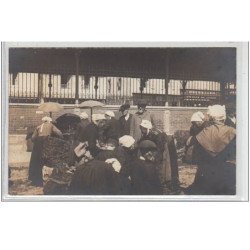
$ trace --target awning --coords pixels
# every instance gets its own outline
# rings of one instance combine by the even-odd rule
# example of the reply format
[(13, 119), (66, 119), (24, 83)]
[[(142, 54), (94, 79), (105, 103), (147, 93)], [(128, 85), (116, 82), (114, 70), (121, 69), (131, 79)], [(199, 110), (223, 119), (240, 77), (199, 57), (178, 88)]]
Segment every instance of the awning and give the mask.
[(236, 48), (232, 47), (224, 47), (168, 48), (151, 47), (145, 48), (114, 48), (9, 48), (9, 73), (24, 72), (50, 74), (61, 74), (76, 75), (76, 60), (79, 60), (79, 75), (100, 76), (111, 76), (164, 79), (165, 78), (180, 80), (193, 80), (216, 81), (224, 83), (236, 83)]

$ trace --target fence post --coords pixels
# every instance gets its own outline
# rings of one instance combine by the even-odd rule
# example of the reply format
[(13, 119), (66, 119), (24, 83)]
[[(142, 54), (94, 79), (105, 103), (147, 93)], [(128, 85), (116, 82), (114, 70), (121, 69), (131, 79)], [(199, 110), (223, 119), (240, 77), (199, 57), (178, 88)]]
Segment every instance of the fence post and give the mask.
[(75, 89), (75, 104), (78, 104), (79, 100), (79, 54), (78, 50), (75, 54), (76, 71), (75, 74), (76, 74)]
[(169, 87), (168, 89), (170, 80), (169, 68), (170, 60), (170, 56), (169, 51), (166, 55), (165, 60), (165, 71), (166, 69), (165, 74), (165, 106), (167, 102), (168, 105), (169, 97), (168, 99), (169, 91)]
[(226, 83), (224, 82), (220, 82), (220, 104), (225, 104), (225, 87)]
[(41, 103), (43, 99), (43, 85), (42, 78), (42, 74), (39, 73), (38, 76), (38, 99), (39, 103)]
[(165, 80), (165, 107), (167, 103), (168, 106), (168, 100), (169, 102), (168, 98), (169, 100), (168, 95), (168, 89), (170, 80), (168, 75), (166, 75)]
[(94, 87), (95, 91), (95, 99), (97, 99), (97, 95), (98, 85), (98, 78), (96, 75), (95, 79), (95, 83)]
[(148, 80), (147, 78), (140, 78), (140, 97), (142, 100), (143, 96), (143, 91), (146, 86), (146, 84)]
[(183, 80), (181, 81), (182, 87), (182, 106), (184, 106), (185, 96), (187, 81), (188, 80)]
[(51, 74), (49, 74), (49, 85), (48, 83), (49, 91), (49, 101), (51, 101), (51, 91), (52, 85), (51, 78)]

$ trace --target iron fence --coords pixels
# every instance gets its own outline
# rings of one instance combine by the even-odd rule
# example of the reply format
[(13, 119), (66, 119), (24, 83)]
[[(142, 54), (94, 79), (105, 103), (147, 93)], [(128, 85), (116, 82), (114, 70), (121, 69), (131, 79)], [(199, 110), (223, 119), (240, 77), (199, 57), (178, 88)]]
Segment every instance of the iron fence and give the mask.
[[(166, 99), (165, 79), (153, 79), (141, 78), (119, 77), (107, 76), (103, 77), (99, 76), (79, 76), (78, 83), (79, 97), (79, 101), (94, 99), (101, 101), (107, 104), (114, 104), (118, 105), (128, 101), (131, 103), (136, 103), (136, 100), (141, 97), (148, 99), (151, 105), (165, 105)], [(71, 103), (74, 104), (76, 95), (76, 75), (58, 75), (27, 73), (20, 73), (9, 75), (9, 102), (14, 103), (38, 103), (43, 99), (46, 101), (56, 101), (63, 104)], [(208, 103), (221, 101), (221, 94), (220, 83), (216, 82), (200, 81), (190, 81), (170, 80), (168, 84), (168, 104), (171, 106), (207, 106)], [(225, 96), (236, 96), (236, 88), (235, 83), (227, 83), (225, 86)]]

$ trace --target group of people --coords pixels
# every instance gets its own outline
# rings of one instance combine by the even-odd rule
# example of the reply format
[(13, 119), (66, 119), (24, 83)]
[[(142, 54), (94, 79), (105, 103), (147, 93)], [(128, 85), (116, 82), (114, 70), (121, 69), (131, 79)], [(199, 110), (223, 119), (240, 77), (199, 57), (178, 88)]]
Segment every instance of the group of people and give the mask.
[[(130, 114), (130, 104), (123, 104), (119, 110), (123, 115), (117, 120), (113, 111), (107, 111), (103, 114), (93, 114), (90, 121), (87, 112), (80, 113), (81, 121), (77, 126), (75, 133), (71, 163), (73, 167), (72, 175), (66, 191), (59, 194), (84, 195), (151, 195), (174, 194), (180, 193), (177, 157), (177, 152), (173, 136), (168, 135), (156, 128), (153, 116), (146, 108), (146, 100), (140, 100), (136, 114)], [(235, 161), (236, 131), (232, 124), (236, 123), (236, 119), (226, 117), (225, 106), (216, 105), (208, 107), (208, 114), (197, 112), (191, 118), (190, 136), (186, 145), (187, 150), (192, 148), (192, 162), (198, 166), (196, 175), (193, 184), (183, 191), (187, 194), (235, 194)], [(52, 124), (51, 118), (45, 117), (42, 125), (38, 126), (33, 135), (34, 146), (30, 162), (29, 177), (33, 185), (43, 185), (42, 170), (42, 159), (40, 152), (45, 137), (52, 135), (62, 137), (62, 133)], [(228, 119), (232, 122), (229, 127), (225, 123)], [(36, 166), (40, 161), (40, 167)]]
[[(75, 136), (76, 142), (82, 144), (83, 149), (82, 154), (76, 153), (76, 161), (77, 169), (72, 179), (69, 190), (70, 194), (116, 194), (155, 195), (166, 194), (178, 189), (178, 175), (177, 154), (173, 138), (158, 130), (154, 126), (154, 119), (151, 113), (146, 110), (146, 104), (145, 100), (140, 100), (138, 104), (138, 111), (134, 114), (129, 113), (130, 105), (126, 104), (122, 105), (119, 110), (122, 114), (118, 121), (115, 117), (114, 111), (106, 111), (105, 114), (93, 114), (91, 123), (89, 120), (86, 113), (81, 114), (82, 120), (77, 128)], [(86, 157), (87, 152), (90, 158)], [(79, 153), (82, 150), (78, 148)]]
[[(68, 190), (68, 194), (118, 194), (155, 195), (166, 194), (178, 189), (178, 175), (177, 154), (173, 138), (156, 129), (154, 125), (154, 119), (151, 113), (146, 110), (146, 104), (145, 100), (140, 100), (138, 104), (138, 111), (134, 114), (129, 113), (130, 105), (126, 104), (122, 105), (119, 110), (122, 114), (120, 118), (116, 120), (114, 112), (106, 110), (105, 114), (93, 114), (90, 120), (86, 112), (80, 114), (81, 121), (77, 126), (75, 133), (73, 149), (73, 161), (69, 164), (76, 167)], [(38, 153), (42, 146), (42, 142), (46, 136), (53, 135), (62, 136), (59, 130), (52, 123), (48, 117), (43, 119), (43, 124), (37, 127), (32, 137), (35, 145), (33, 151), (30, 164), (29, 178), (34, 185), (42, 185), (42, 181), (41, 167), (37, 168), (37, 159), (42, 155)], [(46, 130), (47, 126), (52, 129)], [(33, 173), (35, 169), (36, 177)]]

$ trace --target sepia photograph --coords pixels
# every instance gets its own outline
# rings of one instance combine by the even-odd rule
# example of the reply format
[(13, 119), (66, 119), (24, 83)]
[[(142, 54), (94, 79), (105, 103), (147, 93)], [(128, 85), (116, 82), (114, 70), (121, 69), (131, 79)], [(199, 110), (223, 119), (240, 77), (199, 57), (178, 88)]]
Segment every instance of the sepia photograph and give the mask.
[(208, 200), (215, 196), (222, 200), (226, 197), (235, 198), (243, 188), (239, 177), (249, 167), (237, 164), (237, 133), (239, 129), (237, 122), (237, 103), (239, 82), (242, 83), (239, 66), (248, 63), (240, 60), (239, 49), (246, 48), (246, 43), (191, 43), (185, 46), (177, 43), (163, 45), (155, 44), (148, 45), (138, 44), (126, 45), (107, 43), (103, 44), (47, 43), (7, 43), (2, 43), (4, 83), (1, 90), (7, 95), (2, 106), (5, 112), (5, 164), (3, 168), (4, 176), (2, 189), (5, 200), (58, 200), (89, 200), (94, 199), (131, 200), (163, 200), (168, 201), (169, 197), (191, 200), (204, 197)]
[(12, 0), (1, 2), (0, 31), (1, 83), (0, 94), (1, 112), (0, 231), (2, 248), (37, 250), (50, 248), (64, 250), (84, 248), (94, 249), (127, 250), (132, 248), (146, 250), (169, 248), (173, 250), (208, 250), (219, 249), (234, 250), (241, 247), (249, 249), (249, 227), (250, 223), (249, 202), (249, 37), (249, 7), (247, 1), (220, 1), (176, 0), (136, 1), (94, 0), (52, 1)]

